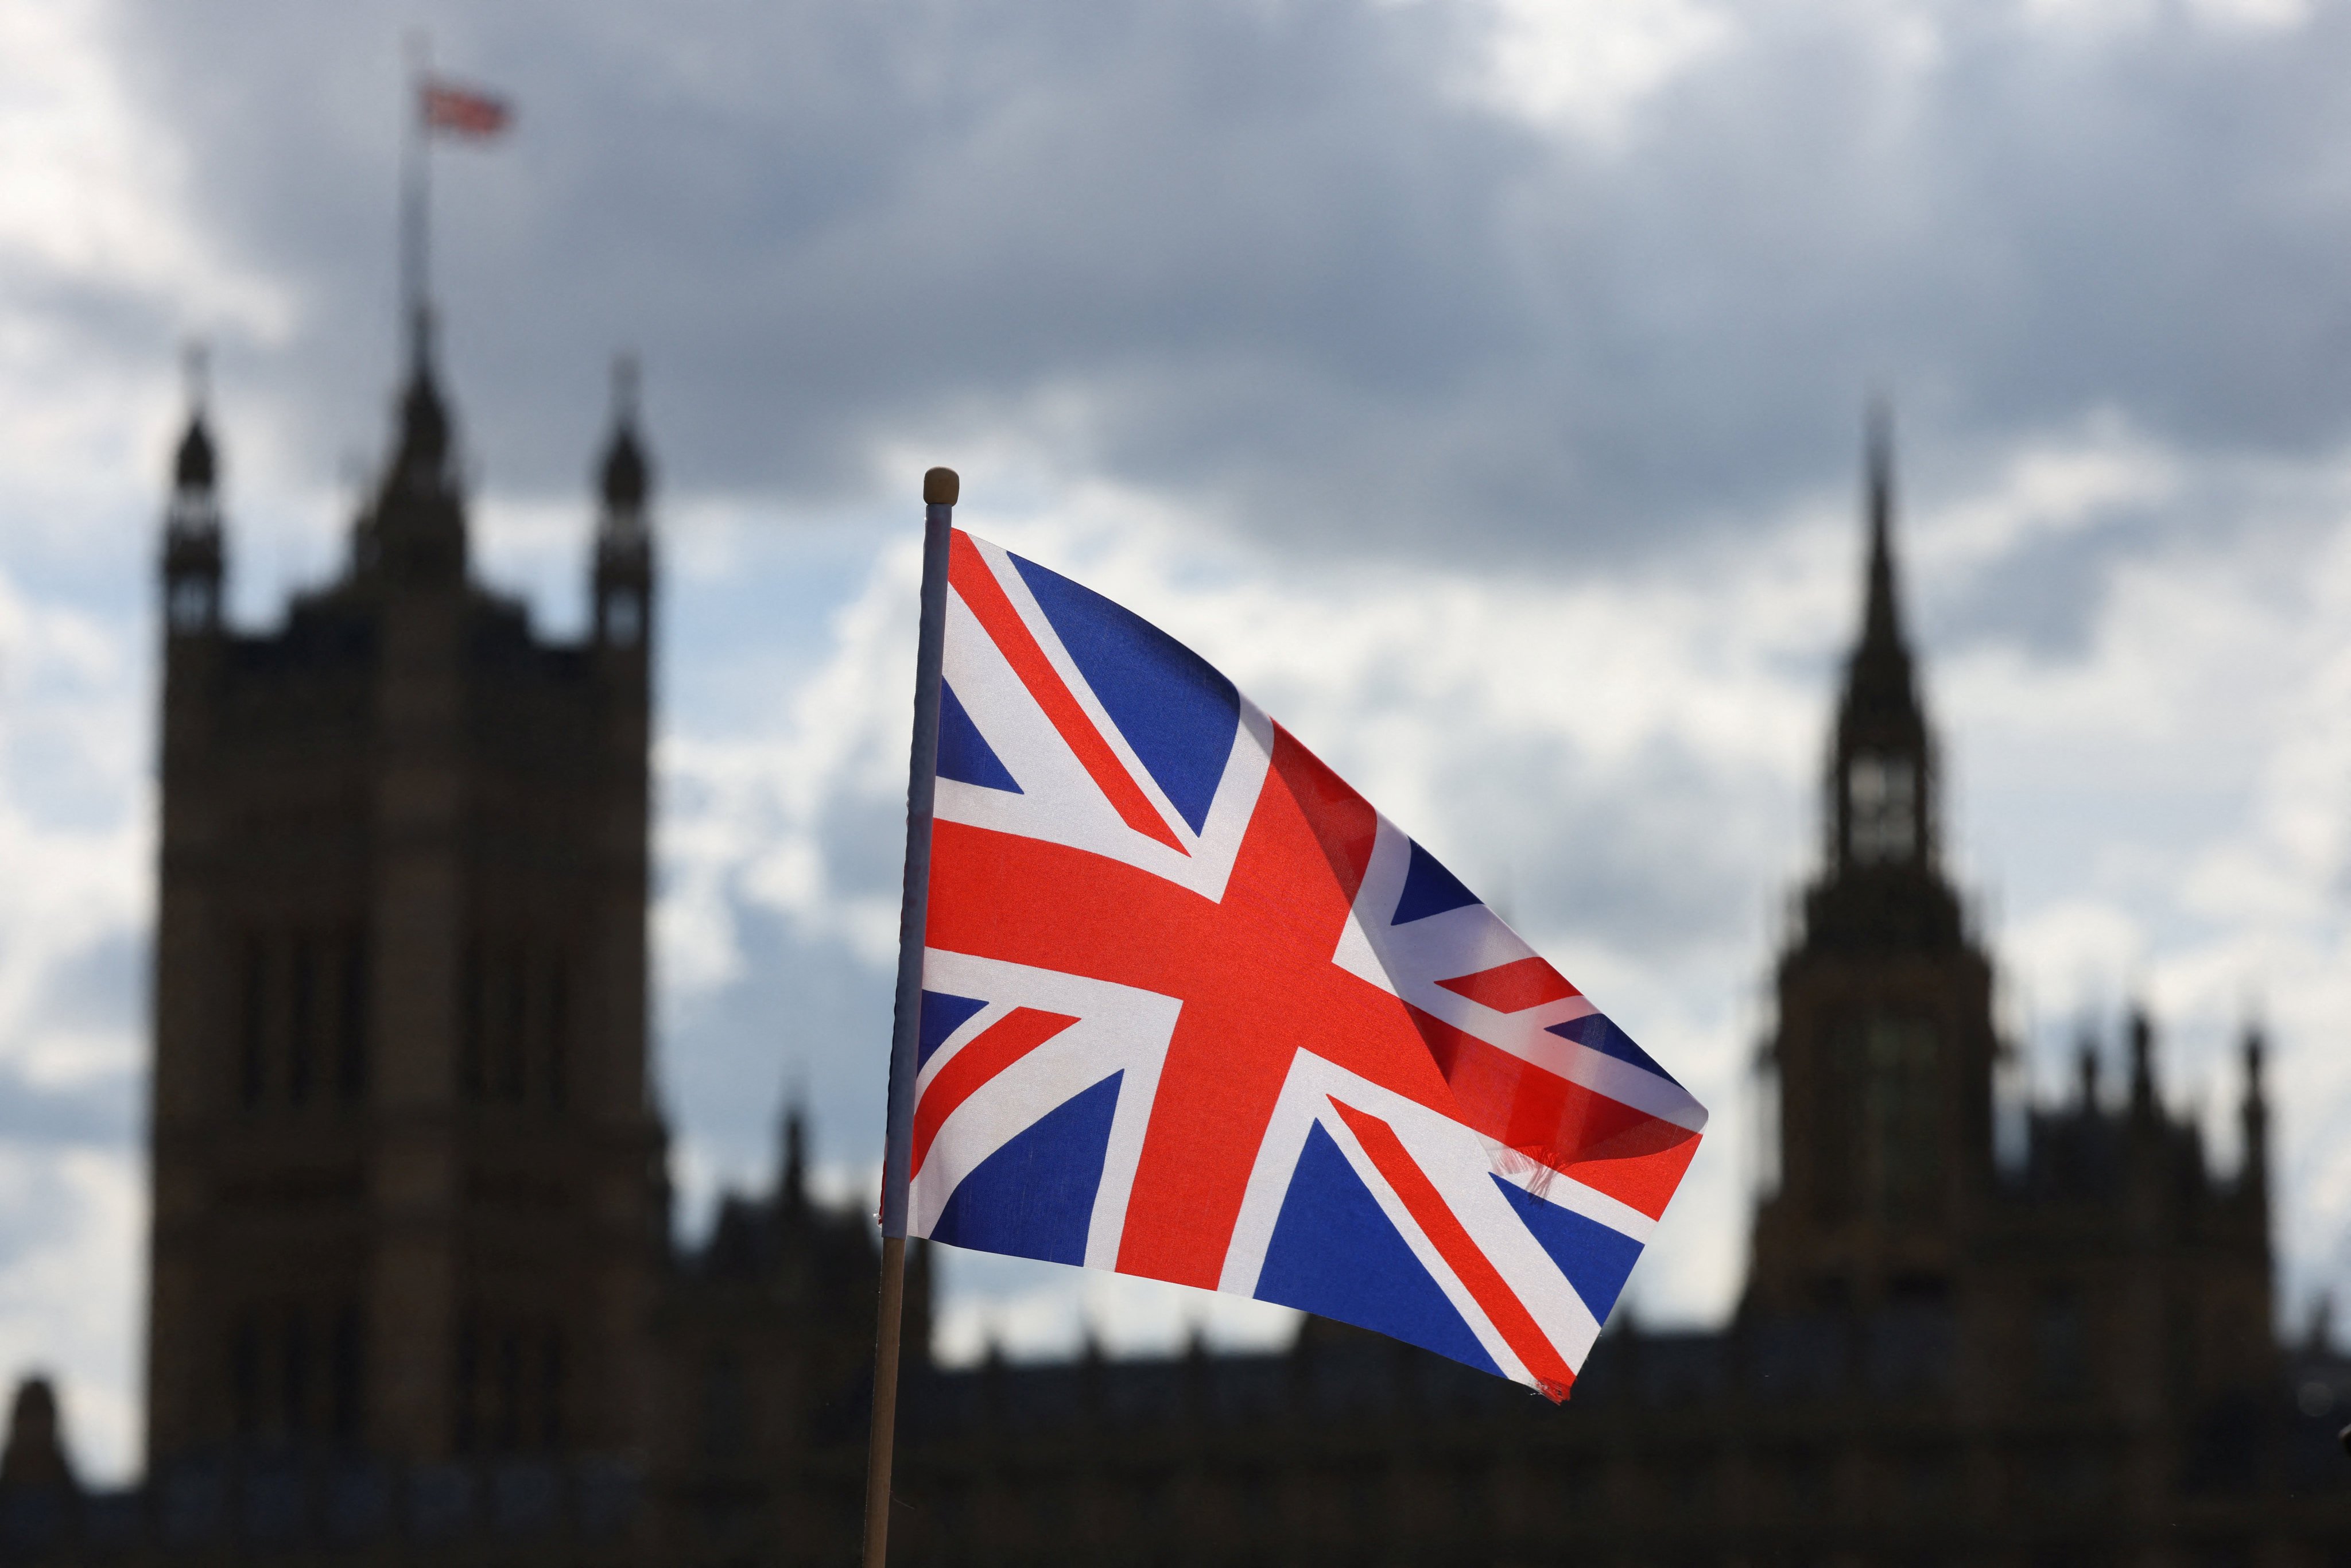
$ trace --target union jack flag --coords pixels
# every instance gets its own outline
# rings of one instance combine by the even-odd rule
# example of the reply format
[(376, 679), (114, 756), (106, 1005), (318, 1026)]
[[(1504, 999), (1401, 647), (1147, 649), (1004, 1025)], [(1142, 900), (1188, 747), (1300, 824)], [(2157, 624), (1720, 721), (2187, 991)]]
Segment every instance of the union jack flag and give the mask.
[(444, 132), (465, 139), (484, 140), (501, 134), (511, 121), (511, 110), (507, 100), (478, 90), (429, 78), (418, 86), (418, 105), (421, 122), (428, 132)]
[(956, 529), (951, 536), (907, 1218), (910, 1231), (960, 1247), (1117, 1270), (1285, 1304), (1376, 1330), (1562, 1398), (1698, 1146), (1707, 1114), (1681, 1086), (1451, 874), (1194, 653), (1127, 610), (1054, 572)]

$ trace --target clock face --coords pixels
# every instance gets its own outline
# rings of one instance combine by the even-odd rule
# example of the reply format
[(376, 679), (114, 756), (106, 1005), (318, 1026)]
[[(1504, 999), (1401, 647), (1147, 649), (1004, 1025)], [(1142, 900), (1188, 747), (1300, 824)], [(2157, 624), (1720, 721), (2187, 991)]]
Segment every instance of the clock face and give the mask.
[(1851, 759), (1846, 777), (1848, 841), (1853, 859), (1865, 862), (1907, 861), (1917, 853), (1917, 780), (1915, 764), (1909, 758), (1862, 752)]

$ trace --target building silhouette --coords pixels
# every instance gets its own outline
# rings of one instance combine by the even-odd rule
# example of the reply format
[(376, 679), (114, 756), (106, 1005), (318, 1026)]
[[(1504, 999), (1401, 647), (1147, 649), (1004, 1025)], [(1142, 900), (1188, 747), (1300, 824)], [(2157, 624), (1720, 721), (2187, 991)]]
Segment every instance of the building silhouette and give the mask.
[(648, 1090), (644, 1019), (652, 554), (643, 517), (647, 472), (623, 402), (604, 466), (590, 633), (577, 646), (536, 638), (525, 610), (473, 580), (453, 427), (420, 319), (392, 458), (355, 525), (340, 578), (294, 601), (276, 633), (237, 634), (221, 617), (225, 553), (211, 437), (200, 408), (181, 446), (166, 528), (162, 867), (155, 977), (152, 1290), (148, 1364), (150, 1467), (236, 1448), (339, 1443), (412, 1464), (503, 1450), (625, 1452), (643, 1428), (648, 1392), (636, 1343), (664, 1265), (663, 1138)]
[[(420, 311), (389, 457), (333, 582), (295, 598), (274, 632), (229, 627), (217, 455), (200, 397), (178, 452), (162, 538), (162, 823), (157, 937), (147, 1476), (122, 1492), (80, 1487), (48, 1383), (19, 1389), (0, 1462), (0, 1562), (734, 1564), (852, 1561), (860, 1525), (877, 1251), (866, 1218), (810, 1199), (800, 1119), (786, 1118), (775, 1188), (727, 1197), (699, 1245), (672, 1236), (662, 1126), (648, 1087), (645, 928), (654, 578), (651, 469), (625, 376), (598, 476), (589, 630), (558, 643), (471, 575), (455, 430)], [(2126, 1022), (2127, 1082), (2109, 1094), (2091, 1040), (2070, 1101), (2026, 1106), (2012, 1157), (1999, 1157), (1994, 973), (1940, 859), (1941, 771), (1899, 605), (1891, 444), (1880, 421), (1868, 443), (1865, 605), (1823, 776), (1822, 864), (1776, 972), (1776, 1019), (1761, 1057), (1776, 1105), (1778, 1171), (1757, 1202), (1749, 1282), (1732, 1322), (1713, 1332), (1648, 1333), (1620, 1312), (1565, 1406), (1368, 1333), (1310, 1319), (1288, 1352), (947, 1368), (928, 1364), (928, 1253), (912, 1270), (893, 1561), (909, 1563), (1289, 1563), (2331, 1568), (2351, 1563), (2351, 1473), (2332, 1436), (2351, 1411), (2351, 1368), (2326, 1343), (2276, 1341), (2261, 1040), (2245, 1040), (2240, 1163), (2216, 1170), (2193, 1124), (2166, 1108), (2151, 1019)]]

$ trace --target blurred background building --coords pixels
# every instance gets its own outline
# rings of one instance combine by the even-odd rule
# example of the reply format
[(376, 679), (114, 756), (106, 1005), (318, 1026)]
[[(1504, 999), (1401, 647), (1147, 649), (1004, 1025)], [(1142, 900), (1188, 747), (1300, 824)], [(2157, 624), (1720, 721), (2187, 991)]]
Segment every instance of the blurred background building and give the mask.
[[(0, 1561), (834, 1563), (855, 1550), (876, 1255), (863, 1217), (810, 1200), (800, 1119), (787, 1117), (775, 1189), (726, 1199), (701, 1245), (673, 1236), (664, 1135), (647, 1079), (650, 669), (657, 627), (652, 468), (624, 371), (598, 476), (588, 630), (558, 643), (473, 573), (453, 418), (421, 312), (389, 458), (354, 522), (340, 572), (260, 634), (233, 628), (223, 611), (232, 547), (201, 388), (177, 453), (162, 540), (162, 785), (152, 1120), (153, 1207), (146, 1479), (127, 1491), (80, 1487), (48, 1384), (18, 1389), (0, 1470)], [(2351, 1478), (2325, 1416), (2351, 1389), (2351, 1364), (2275, 1339), (2262, 1039), (2243, 1040), (2239, 1163), (2214, 1169), (2196, 1126), (2165, 1109), (2155, 1020), (2127, 1019), (2128, 1082), (2109, 1092), (2089, 1040), (2071, 1101), (2027, 1107), (2003, 1154), (1993, 972), (1940, 858), (1943, 777), (1900, 607), (1891, 447), (1881, 424), (1868, 447), (1865, 594), (1823, 785), (1823, 863), (1778, 968), (1777, 1019), (1764, 1051), (1778, 1147), (1737, 1316), (1719, 1331), (1650, 1334), (1623, 1312), (1563, 1409), (1418, 1351), (1312, 1320), (1286, 1354), (930, 1367), (927, 1268), (916, 1267), (894, 1551), (905, 1562), (2334, 1565), (2351, 1559)]]

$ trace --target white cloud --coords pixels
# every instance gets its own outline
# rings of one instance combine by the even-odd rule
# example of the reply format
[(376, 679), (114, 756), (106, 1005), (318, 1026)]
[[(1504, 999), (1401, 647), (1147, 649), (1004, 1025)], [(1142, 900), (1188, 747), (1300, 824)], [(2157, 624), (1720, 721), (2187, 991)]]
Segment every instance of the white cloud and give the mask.
[[(196, 326), (215, 322), (280, 339), (291, 325), (292, 311), (283, 293), (225, 261), (188, 214), (185, 150), (134, 105), (110, 37), (122, 21), (106, 0), (53, 0), (0, 7), (0, 263), (21, 289), (112, 290), (190, 309)], [(39, 315), (18, 308), (10, 325), (20, 332), (39, 329)]]
[(1153, 1281), (1061, 1267), (941, 1253), (937, 1255), (957, 1281), (998, 1285), (997, 1290), (965, 1289), (946, 1300), (935, 1316), (935, 1352), (949, 1365), (972, 1365), (993, 1350), (1011, 1360), (1056, 1358), (1090, 1341), (1109, 1354), (1170, 1354), (1196, 1336), (1212, 1349), (1259, 1352), (1285, 1346), (1294, 1335), (1301, 1313), (1268, 1303), (1169, 1286)]
[(1734, 28), (1729, 10), (1693, 0), (1598, 0), (1564, 5), (1546, 0), (1490, 0), (1489, 28), (1478, 88), (1494, 102), (1539, 122), (1562, 122), (1605, 144), (1624, 136), (1627, 120), (1644, 100), (1707, 50), (1721, 46)]
[(58, 1383), (67, 1442), (85, 1475), (117, 1482), (132, 1473), (143, 1425), (136, 1389), (144, 1313), (141, 1295), (144, 1273), (134, 1242), (146, 1229), (144, 1163), (120, 1150), (0, 1147), (0, 1375), (50, 1374)]
[(2023, 549), (2066, 538), (2128, 509), (2149, 510), (2177, 497), (2182, 482), (2177, 455), (2132, 428), (2126, 417), (2111, 409), (2093, 412), (2074, 433), (2021, 443), (2002, 457), (1987, 485), (1964, 499), (1935, 508), (1914, 528), (1906, 556), (1918, 578), (1945, 596)]
[(61, 970), (138, 930), (152, 909), (148, 795), (140, 769), (143, 748), (133, 718), (147, 682), (133, 665), (124, 626), (103, 623), (67, 605), (31, 603), (0, 575), (0, 1056), (41, 1083), (56, 1086), (130, 1073), (141, 1060), (136, 1001), (124, 997), (95, 1017), (59, 1019), (54, 988)]

